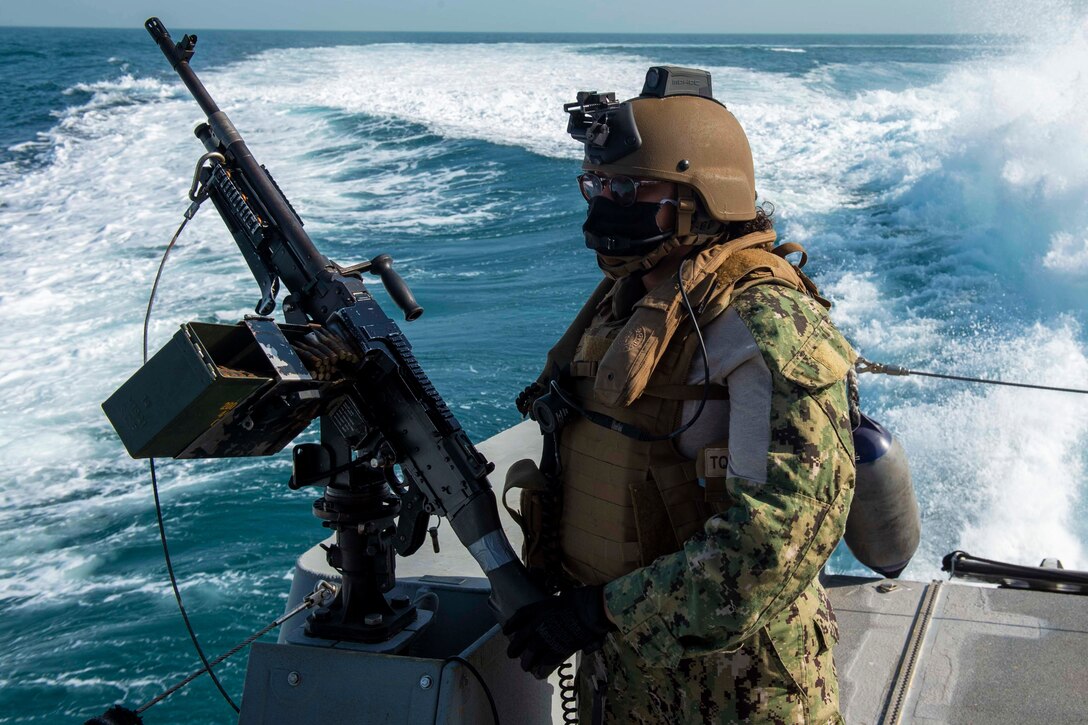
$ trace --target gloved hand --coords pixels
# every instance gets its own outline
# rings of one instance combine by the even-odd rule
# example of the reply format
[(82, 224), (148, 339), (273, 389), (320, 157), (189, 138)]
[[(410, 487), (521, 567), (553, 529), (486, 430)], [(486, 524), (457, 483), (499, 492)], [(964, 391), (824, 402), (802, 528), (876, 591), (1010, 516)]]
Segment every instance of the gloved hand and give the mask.
[(568, 590), (555, 597), (521, 607), (503, 626), (503, 632), (511, 639), (506, 653), (512, 658), (520, 658), (521, 667), (539, 679), (546, 679), (549, 674), (579, 650), (593, 651), (601, 647), (605, 634), (616, 629), (605, 613), (602, 586), (588, 586)]

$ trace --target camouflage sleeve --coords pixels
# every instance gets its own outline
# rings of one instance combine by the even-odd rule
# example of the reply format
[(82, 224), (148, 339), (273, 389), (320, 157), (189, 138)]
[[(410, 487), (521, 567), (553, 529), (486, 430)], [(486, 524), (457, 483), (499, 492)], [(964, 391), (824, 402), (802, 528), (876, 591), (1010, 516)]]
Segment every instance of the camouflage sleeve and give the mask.
[(853, 489), (854, 467), (844, 377), (856, 355), (818, 304), (800, 293), (782, 287), (762, 285), (741, 293), (732, 305), (754, 337), (771, 375), (770, 437), (765, 483), (733, 476), (726, 479), (727, 507), (709, 519), (701, 532), (685, 542), (681, 550), (609, 583), (604, 590), (608, 607), (624, 638), (649, 665), (673, 666), (682, 658), (736, 648), (798, 597), (813, 580), (841, 538)]

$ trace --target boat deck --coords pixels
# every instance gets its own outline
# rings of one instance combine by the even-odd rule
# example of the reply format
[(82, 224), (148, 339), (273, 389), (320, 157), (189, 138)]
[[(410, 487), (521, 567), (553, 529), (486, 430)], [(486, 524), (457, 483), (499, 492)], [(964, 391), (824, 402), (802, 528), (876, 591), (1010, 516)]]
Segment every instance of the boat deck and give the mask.
[(825, 581), (838, 617), (841, 638), (834, 655), (840, 679), (842, 709), (848, 723), (1088, 723), (1088, 598), (1079, 595), (995, 588), (952, 582), (895, 582), (890, 591), (886, 580), (833, 576)]

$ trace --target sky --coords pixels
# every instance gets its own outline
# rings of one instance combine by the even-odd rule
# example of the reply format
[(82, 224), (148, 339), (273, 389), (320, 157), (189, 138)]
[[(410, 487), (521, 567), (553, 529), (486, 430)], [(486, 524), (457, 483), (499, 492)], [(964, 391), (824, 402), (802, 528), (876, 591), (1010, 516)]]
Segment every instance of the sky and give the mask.
[(552, 0), (541, 2), (497, 0), (184, 0), (0, 0), (0, 26), (58, 26), (139, 28), (147, 17), (158, 14), (168, 26), (189, 30), (217, 28), (315, 30), (497, 32), (670, 33), (946, 33), (1007, 32), (1017, 26), (1019, 15), (1036, 15), (1047, 6), (1083, 6), (1088, 0), (1047, 0), (1027, 3), (1010, 0), (913, 0), (893, 2), (874, 0), (744, 0), (687, 0), (678, 4), (653, 0)]

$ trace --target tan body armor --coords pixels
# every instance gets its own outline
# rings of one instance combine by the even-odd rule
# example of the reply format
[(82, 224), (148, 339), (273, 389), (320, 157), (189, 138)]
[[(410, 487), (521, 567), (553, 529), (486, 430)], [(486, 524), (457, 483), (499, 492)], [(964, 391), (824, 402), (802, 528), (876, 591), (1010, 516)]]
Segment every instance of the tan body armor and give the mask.
[[(559, 537), (564, 571), (582, 584), (603, 584), (680, 548), (681, 543), (698, 531), (713, 512), (699, 485), (695, 462), (681, 457), (669, 440), (642, 442), (578, 417), (563, 430), (559, 446), (562, 465), (563, 509)], [(605, 414), (655, 436), (665, 436), (680, 425), (681, 397), (664, 397), (649, 390), (628, 407), (617, 408), (601, 404), (593, 399), (593, 377), (574, 377), (575, 393), (585, 408)], [(682, 391), (698, 340), (691, 336), (670, 348), (653, 373), (653, 385)], [(589, 328), (584, 339), (601, 340), (600, 333), (609, 331), (607, 321)], [(593, 367), (596, 361), (580, 353), (571, 369)], [(694, 386), (691, 393), (701, 395), (701, 386)]]
[[(706, 441), (695, 461), (680, 455), (671, 440), (640, 441), (577, 416), (562, 431), (559, 446), (563, 507), (558, 540), (564, 572), (583, 584), (603, 584), (679, 549), (715, 513), (729, 507), (724, 488), (724, 464), (707, 471), (705, 451), (726, 453), (727, 441)], [(699, 347), (674, 279), (640, 298), (629, 315), (615, 307), (615, 288), (601, 299), (587, 327), (583, 314), (563, 339), (578, 342), (573, 354), (567, 353), (573, 394), (584, 408), (634, 426), (650, 436), (664, 438), (684, 422), (679, 420), (684, 400), (702, 399), (704, 385), (687, 385), (688, 374)], [(684, 265), (683, 280), (692, 305), (702, 312), (698, 323), (704, 327), (725, 311), (734, 295), (756, 284), (783, 284), (812, 295), (815, 291), (808, 279), (780, 255), (799, 248), (785, 245), (770, 253), (774, 232), (762, 232), (708, 248)], [(541, 539), (541, 532), (526, 530), (527, 552)], [(728, 395), (724, 386), (711, 386), (709, 397), (720, 399)], [(561, 342), (548, 356), (557, 365), (564, 357)], [(528, 502), (523, 494), (523, 513)]]

